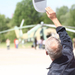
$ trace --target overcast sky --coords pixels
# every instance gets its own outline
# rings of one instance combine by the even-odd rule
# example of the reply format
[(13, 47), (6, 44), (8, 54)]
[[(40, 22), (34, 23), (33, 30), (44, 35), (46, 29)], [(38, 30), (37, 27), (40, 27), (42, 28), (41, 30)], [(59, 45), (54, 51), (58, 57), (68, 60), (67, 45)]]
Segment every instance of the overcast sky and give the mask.
[[(23, 1), (21, 0), (0, 0), (0, 14), (3, 14), (7, 17), (12, 18), (12, 16), (16, 7), (16, 5), (17, 3)], [(70, 9), (71, 5), (75, 4), (75, 0), (47, 0), (47, 6), (49, 6), (55, 11), (56, 8), (59, 7), (63, 6), (64, 5), (69, 7)]]

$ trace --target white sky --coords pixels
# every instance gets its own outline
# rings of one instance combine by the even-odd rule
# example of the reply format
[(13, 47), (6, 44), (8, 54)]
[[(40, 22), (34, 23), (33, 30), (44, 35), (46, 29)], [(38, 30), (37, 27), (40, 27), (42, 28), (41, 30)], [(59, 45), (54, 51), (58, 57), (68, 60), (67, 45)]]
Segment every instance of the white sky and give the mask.
[[(12, 16), (16, 7), (17, 2), (23, 1), (21, 0), (0, 0), (0, 14), (3, 14), (7, 17), (12, 18)], [(55, 11), (57, 7), (60, 7), (64, 5), (69, 7), (70, 9), (71, 5), (75, 4), (75, 0), (47, 0), (47, 6), (49, 6)]]

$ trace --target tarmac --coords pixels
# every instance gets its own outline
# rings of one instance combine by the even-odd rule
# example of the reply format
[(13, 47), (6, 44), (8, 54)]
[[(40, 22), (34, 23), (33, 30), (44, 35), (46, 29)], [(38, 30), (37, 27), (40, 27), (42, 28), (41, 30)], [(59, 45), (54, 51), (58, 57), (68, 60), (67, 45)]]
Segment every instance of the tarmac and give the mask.
[(52, 62), (50, 58), (50, 57), (45, 54), (45, 50), (39, 49), (41, 50), (38, 49), (36, 50), (32, 48), (26, 49), (17, 49), (13, 48), (9, 50), (8, 50), (4, 48), (0, 48), (0, 75), (47, 75), (48, 69), (47, 69), (51, 63)]
[(39, 49), (41, 50), (38, 49), (36, 50), (32, 48), (26, 49), (17, 49), (13, 48), (11, 49), (10, 47), (10, 50), (8, 50), (4, 48), (0, 48), (0, 75), (47, 75), (48, 70), (47, 69), (49, 66), (51, 62), (50, 57), (45, 54), (45, 50)]

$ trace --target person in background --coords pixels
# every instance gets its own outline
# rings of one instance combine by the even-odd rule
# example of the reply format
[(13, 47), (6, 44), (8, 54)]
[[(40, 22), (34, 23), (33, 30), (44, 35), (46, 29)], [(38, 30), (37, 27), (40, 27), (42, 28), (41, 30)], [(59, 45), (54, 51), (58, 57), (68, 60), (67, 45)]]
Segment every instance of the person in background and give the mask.
[(37, 46), (37, 38), (35, 36), (34, 41), (34, 47), (36, 50)]
[(14, 41), (15, 49), (16, 47), (16, 39), (15, 37)]
[(38, 40), (39, 48), (39, 49), (43, 49), (43, 36), (41, 36), (39, 42)]
[(10, 40), (8, 39), (6, 40), (7, 50), (11, 49), (10, 48)]
[(52, 62), (49, 67), (48, 69), (49, 69), (48, 75), (75, 75), (75, 60), (73, 52), (73, 48), (71, 39), (67, 33), (65, 28), (61, 25), (56, 16), (56, 13), (49, 7), (46, 8), (46, 13), (48, 17), (52, 20), (56, 27), (56, 30), (60, 38), (60, 40), (54, 37), (49, 37), (45, 42), (45, 46), (46, 54), (49, 55), (52, 61)]
[(17, 38), (15, 41), (16, 48), (18, 49), (19, 42)]

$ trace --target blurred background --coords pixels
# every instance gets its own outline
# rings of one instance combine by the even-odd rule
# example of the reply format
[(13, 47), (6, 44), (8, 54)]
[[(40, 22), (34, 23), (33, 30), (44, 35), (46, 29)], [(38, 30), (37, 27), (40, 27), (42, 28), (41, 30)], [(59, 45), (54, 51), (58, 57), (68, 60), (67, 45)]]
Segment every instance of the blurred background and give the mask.
[[(53, 23), (47, 16), (46, 13), (40, 13), (35, 10), (33, 4), (32, 5), (32, 0), (0, 0), (0, 75), (19, 75), (46, 75), (48, 70), (47, 69), (51, 62), (50, 58), (45, 55), (45, 41), (48, 37), (53, 36), (59, 38), (55, 30), (55, 26), (54, 28)], [(74, 0), (47, 0), (47, 6), (50, 6), (56, 13), (58, 19), (62, 25), (70, 29), (71, 29), (75, 30), (75, 2)], [(73, 42), (73, 46), (75, 49), (75, 31), (74, 32), (70, 31), (67, 31)], [(53, 27), (47, 27), (47, 25), (51, 26)]]
[[(32, 0), (20, 0), (12, 1), (14, 0), (9, 1), (11, 0), (3, 1), (5, 0), (0, 0), (0, 32), (5, 30), (12, 29), (16, 26), (19, 27), (20, 27), (20, 25), (23, 18), (24, 20), (23, 26), (33, 25), (37, 26), (36, 25), (41, 23), (42, 21), (46, 24), (53, 24), (51, 20), (47, 17), (46, 13), (40, 13), (35, 10), (32, 3)], [(75, 11), (75, 1), (73, 0), (72, 1), (68, 0), (64, 1), (66, 0), (56, 0), (58, 1), (54, 0), (47, 0), (47, 6), (49, 6), (56, 12), (57, 16), (57, 17), (62, 25), (67, 26), (70, 28), (75, 29), (75, 20), (74, 22), (75, 18), (75, 13), (74, 15)], [(11, 32), (11, 30), (7, 32), (1, 33), (0, 34), (0, 42), (2, 46), (0, 46), (1, 47), (3, 47), (6, 40), (6, 39), (10, 39), (12, 47), (13, 45), (14, 39), (17, 38), (16, 33), (15, 35), (15, 30), (12, 30)], [(70, 36), (72, 40), (75, 36), (75, 33), (69, 32), (68, 33)], [(27, 28), (23, 29), (25, 28), (22, 29), (23, 33), (27, 33), (28, 30), (32, 28), (31, 26), (31, 28)]]

